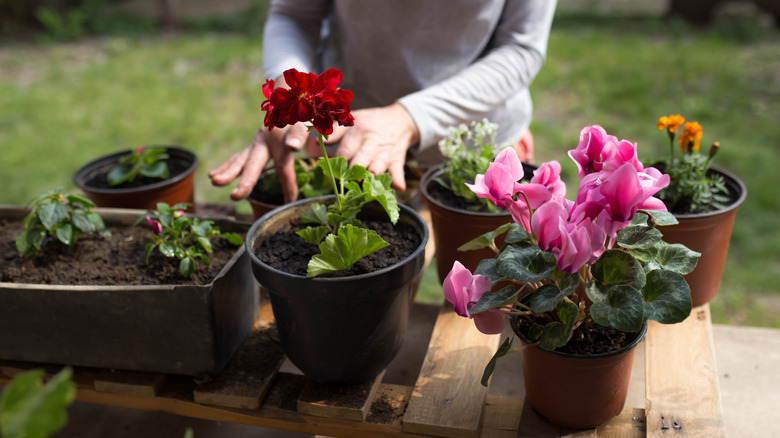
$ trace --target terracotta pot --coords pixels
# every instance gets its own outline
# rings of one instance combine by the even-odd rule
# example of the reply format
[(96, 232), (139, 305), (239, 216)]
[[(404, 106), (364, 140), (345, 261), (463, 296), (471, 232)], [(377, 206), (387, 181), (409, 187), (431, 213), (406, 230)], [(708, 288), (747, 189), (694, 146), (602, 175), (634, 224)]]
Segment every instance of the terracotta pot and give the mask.
[[(537, 346), (524, 348), (521, 353), (526, 395), (527, 400), (533, 409), (553, 423), (567, 428), (578, 429), (594, 428), (619, 414), (623, 409), (627, 395), (635, 348), (643, 339), (647, 330), (647, 322), (632, 342), (618, 350), (606, 353), (593, 355), (580, 355), (544, 350)], [(515, 319), (513, 319), (513, 327), (517, 336), (523, 341), (524, 337), (516, 328)]]
[[(378, 375), (396, 355), (402, 344), (411, 303), (412, 284), (423, 268), (428, 231), (424, 220), (411, 208), (401, 204), (400, 222), (413, 226), (420, 234), (421, 244), (409, 257), (395, 265), (370, 273), (344, 277), (320, 277), (310, 278), (281, 271), (262, 262), (255, 253), (263, 240), (302, 215), (312, 202), (325, 203), (334, 196), (327, 196), (300, 200), (277, 208), (260, 218), (249, 230), (245, 244), (251, 260), (254, 275), (260, 285), (268, 290), (281, 344), (289, 359), (309, 378), (324, 383), (354, 383), (366, 381)], [(380, 218), (387, 215), (377, 204), (368, 204), (364, 210), (368, 217)]]
[(163, 202), (173, 205), (179, 203), (188, 203), (192, 205), (187, 211), (194, 212), (194, 176), (198, 163), (198, 157), (192, 152), (182, 148), (171, 146), (150, 146), (154, 147), (164, 147), (170, 156), (168, 160), (170, 166), (172, 162), (176, 162), (185, 169), (178, 174), (172, 175), (169, 179), (142, 186), (125, 188), (109, 187), (95, 182), (96, 178), (100, 177), (116, 165), (121, 157), (131, 152), (129, 149), (101, 157), (86, 164), (77, 170), (74, 176), (74, 184), (83, 191), (85, 195), (100, 207), (130, 208), (141, 209), (155, 209), (158, 202)]
[[(249, 332), (258, 315), (259, 294), (257, 285), (252, 279), (250, 262), (244, 247), (239, 246), (229, 261), (209, 284), (111, 285), (99, 284), (67, 285), (0, 282), (0, 359), (112, 369), (201, 376), (205, 373), (216, 375), (222, 371)], [(95, 208), (109, 227), (132, 226), (143, 211), (137, 210)], [(25, 207), (0, 206), (0, 220), (21, 221), (29, 212)], [(244, 233), (246, 225), (216, 218), (215, 222), (222, 230)]]
[[(420, 184), (422, 198), (430, 210), (434, 239), (436, 247), (436, 264), (439, 281), (443, 282), (456, 260), (460, 262), (473, 273), (481, 260), (495, 257), (495, 253), (488, 248), (469, 251), (458, 251), (458, 247), (471, 240), (481, 235), (494, 230), (500, 226), (512, 221), (511, 215), (506, 211), (495, 213), (470, 211), (449, 206), (434, 198), (431, 194), (431, 185), (436, 183), (433, 178), (442, 176), (443, 170), (440, 166), (429, 169), (424, 175)], [(530, 176), (536, 167), (523, 162), (526, 174)], [(503, 241), (503, 236), (498, 240), (500, 245)]]
[(738, 208), (746, 200), (747, 190), (743, 182), (732, 174), (723, 170), (710, 168), (710, 171), (722, 175), (725, 181), (732, 201), (726, 209), (711, 212), (694, 214), (674, 214), (680, 224), (660, 228), (663, 234), (663, 238), (666, 242), (683, 244), (689, 248), (702, 254), (694, 271), (685, 277), (691, 289), (692, 306), (699, 306), (711, 301), (716, 295), (719, 289), (726, 260), (732, 230)]

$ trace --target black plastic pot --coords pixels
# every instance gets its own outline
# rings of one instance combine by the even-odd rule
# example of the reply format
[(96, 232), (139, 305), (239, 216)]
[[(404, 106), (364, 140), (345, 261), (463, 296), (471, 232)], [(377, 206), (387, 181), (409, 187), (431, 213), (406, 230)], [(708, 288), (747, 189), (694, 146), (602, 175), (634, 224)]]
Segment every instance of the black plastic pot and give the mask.
[(97, 184), (95, 180), (108, 172), (119, 163), (121, 157), (132, 151), (124, 150), (98, 158), (85, 164), (76, 171), (73, 178), (75, 185), (83, 191), (85, 195), (100, 207), (128, 208), (143, 209), (155, 209), (158, 202), (163, 202), (173, 205), (180, 203), (187, 203), (192, 204), (188, 211), (194, 211), (194, 177), (198, 162), (197, 156), (189, 150), (173, 146), (149, 146), (165, 148), (169, 155), (168, 162), (170, 167), (174, 163), (184, 170), (172, 175), (168, 179), (136, 187), (105, 187), (103, 183)]
[[(271, 267), (261, 261), (255, 254), (255, 249), (268, 237), (302, 215), (312, 202), (326, 202), (332, 196), (300, 200), (280, 207), (266, 214), (253, 224), (248, 233), (245, 244), (250, 255), (254, 275), (260, 285), (268, 290), (282, 347), (292, 362), (309, 378), (324, 383), (356, 383), (366, 381), (378, 375), (392, 361), (402, 344), (411, 303), (413, 282), (423, 267), (428, 230), (424, 221), (412, 208), (402, 205), (399, 221), (410, 225), (419, 231), (422, 243), (410, 256), (396, 265), (371, 273), (345, 277), (313, 278), (287, 273)], [(364, 211), (368, 217), (379, 218), (386, 214), (380, 208), (369, 205)]]

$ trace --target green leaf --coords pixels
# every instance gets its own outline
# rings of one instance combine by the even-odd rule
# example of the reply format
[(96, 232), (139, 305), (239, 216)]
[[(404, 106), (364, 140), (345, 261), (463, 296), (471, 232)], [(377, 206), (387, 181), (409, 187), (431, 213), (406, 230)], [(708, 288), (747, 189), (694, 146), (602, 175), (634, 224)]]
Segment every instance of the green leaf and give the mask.
[(600, 325), (615, 328), (622, 331), (631, 332), (639, 331), (645, 321), (644, 308), (644, 301), (639, 290), (626, 284), (619, 284), (606, 287), (592, 281), (586, 288), (587, 295), (593, 302), (590, 310), (593, 320)]
[(367, 196), (366, 200), (373, 200), (378, 202), (384, 209), (393, 224), (397, 223), (400, 215), (395, 193), (390, 187), (384, 184), (372, 174), (369, 173), (363, 181), (363, 190)]
[(509, 231), (505, 239), (505, 244), (511, 244), (523, 242), (528, 240), (528, 235), (526, 231), (520, 226), (513, 222), (510, 225)]
[(513, 303), (521, 289), (516, 290), (514, 286), (508, 285), (496, 292), (486, 291), (481, 297), (469, 310), (470, 315), (477, 314), (488, 310), (504, 306)]
[(597, 262), (592, 265), (591, 270), (594, 277), (607, 285), (618, 284), (627, 284), (639, 289), (643, 287), (645, 283), (645, 273), (644, 269), (637, 259), (622, 250), (612, 249), (604, 252)]
[(322, 240), (329, 232), (327, 227), (323, 226), (319, 226), (317, 227), (308, 227), (302, 230), (296, 232), (296, 234), (303, 238), (307, 243), (315, 245), (319, 245)]
[(95, 223), (92, 222), (84, 211), (73, 211), (71, 216), (71, 220), (74, 226), (78, 229), (85, 233), (90, 233), (96, 231)]
[(212, 253), (212, 246), (209, 238), (208, 237), (198, 236), (196, 240), (199, 246), (208, 253)]
[(529, 303), (530, 307), (534, 312), (541, 313), (553, 311), (557, 307), (561, 300), (569, 294), (565, 290), (561, 290), (556, 284), (545, 284), (534, 292), (531, 296)]
[(551, 322), (545, 325), (541, 335), (539, 346), (543, 349), (550, 351), (566, 345), (571, 337), (579, 312), (577, 305), (569, 301), (564, 301), (558, 308), (557, 313), (559, 320)]
[(359, 181), (363, 180), (367, 178), (369, 174), (365, 167), (358, 165), (353, 165), (348, 167), (344, 175), (341, 179), (351, 181)]
[(490, 378), (495, 369), (498, 359), (510, 353), (512, 344), (514, 337), (508, 337), (499, 347), (498, 349), (486, 366), (481, 379), (481, 384), (486, 387), (487, 387)]
[(630, 223), (633, 225), (648, 225), (648, 216), (652, 216), (654, 224), (657, 226), (665, 226), (674, 225), (679, 223), (676, 217), (671, 213), (667, 211), (651, 210), (639, 210)]
[(235, 233), (222, 233), (218, 235), (227, 240), (232, 244), (238, 246), (242, 245), (244, 243), (242, 238), (239, 234)]
[(40, 209), (38, 215), (45, 228), (51, 232), (56, 228), (56, 226), (68, 216), (68, 210), (65, 205), (58, 203), (52, 203), (44, 206)]
[(555, 268), (555, 256), (551, 253), (543, 251), (537, 247), (532, 247), (520, 248), (514, 245), (505, 248), (496, 258), (496, 270), (499, 275), (506, 277), (512, 277), (519, 281), (530, 282), (540, 281), (546, 278)]
[(71, 245), (75, 242), (74, 237), (74, 231), (73, 226), (69, 223), (65, 223), (60, 227), (55, 230), (55, 234), (58, 240), (63, 243), (67, 245)]
[(343, 157), (332, 157), (327, 159), (323, 158), (318, 160), (317, 165), (322, 169), (324, 176), (330, 176), (332, 175), (329, 171), (328, 166), (328, 161), (333, 170), (333, 176), (339, 180), (344, 180), (347, 173), (348, 168), (349, 168), (347, 160)]
[(65, 197), (69, 202), (74, 204), (78, 204), (86, 208), (90, 208), (95, 206), (94, 202), (84, 196), (77, 194), (69, 194)]
[(492, 281), (492, 285), (494, 285), (500, 280), (504, 278), (504, 277), (498, 274), (496, 270), (496, 261), (494, 257), (490, 259), (482, 259), (475, 270), (473, 275), (481, 275), (489, 277)]
[(659, 245), (662, 241), (662, 234), (659, 230), (645, 226), (632, 225), (619, 231), (617, 235), (617, 243), (623, 248), (627, 249), (629, 253), (642, 262), (646, 262), (652, 260), (657, 254)]
[(107, 180), (111, 186), (118, 185), (128, 180), (132, 176), (131, 167), (129, 166), (117, 166), (110, 170), (106, 176)]
[(170, 174), (169, 169), (166, 162), (162, 161), (157, 162), (149, 165), (140, 170), (140, 174), (146, 177), (153, 178), (165, 179), (169, 178)]
[(194, 273), (196, 265), (195, 260), (191, 257), (185, 257), (181, 259), (179, 268), (181, 272), (184, 277), (189, 277)]
[(668, 244), (664, 243), (658, 252), (655, 260), (663, 269), (683, 275), (691, 273), (695, 268), (701, 253), (692, 250), (681, 244)]
[(692, 307), (689, 285), (681, 275), (673, 272), (662, 270), (655, 270), (647, 273), (647, 283), (642, 290), (645, 299), (644, 310), (648, 318), (666, 324), (671, 324), (683, 321), (690, 314)]
[(302, 216), (301, 221), (306, 224), (315, 224), (324, 225), (328, 224), (328, 219), (327, 208), (325, 205), (318, 203), (312, 203), (309, 208), (310, 209), (305, 210)]
[(497, 237), (504, 233), (511, 227), (512, 223), (507, 223), (492, 231), (483, 234), (465, 243), (456, 249), (459, 251), (463, 251), (476, 250), (497, 245), (495, 241)]
[(18, 253), (23, 257), (31, 256), (41, 248), (41, 245), (46, 233), (42, 228), (37, 230), (26, 230), (19, 234), (15, 243)]
[(309, 263), (307, 273), (310, 278), (324, 273), (346, 269), (365, 256), (388, 245), (375, 231), (350, 225), (346, 225), (338, 230), (337, 235), (329, 234), (319, 246), (321, 253), (313, 256)]
[(160, 253), (167, 257), (175, 257), (176, 255), (176, 248), (174, 244), (168, 241), (164, 242), (159, 245), (159, 249)]
[(157, 244), (153, 243), (147, 243), (145, 247), (145, 263), (148, 264), (149, 262), (150, 257), (153, 251), (157, 246)]
[(72, 368), (65, 368), (43, 386), (43, 370), (32, 370), (16, 376), (5, 389), (0, 397), (0, 436), (11, 438), (46, 438), (67, 424), (67, 414), (66, 407), (74, 400), (75, 390), (72, 380)]

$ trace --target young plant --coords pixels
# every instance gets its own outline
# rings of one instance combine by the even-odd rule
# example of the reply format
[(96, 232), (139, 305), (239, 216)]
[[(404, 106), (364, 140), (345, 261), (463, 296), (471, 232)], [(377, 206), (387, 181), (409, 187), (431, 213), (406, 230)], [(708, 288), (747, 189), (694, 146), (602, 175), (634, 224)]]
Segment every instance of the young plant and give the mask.
[(31, 256), (41, 249), (44, 239), (48, 235), (67, 245), (74, 245), (84, 233), (97, 233), (104, 237), (111, 237), (111, 232), (107, 230), (101, 217), (90, 209), (96, 206), (92, 201), (80, 195), (63, 192), (60, 187), (52, 191), (44, 193), (35, 198), (30, 204), (31, 211), (24, 219), (25, 230), (16, 238), (16, 248), (21, 257)]
[(309, 130), (316, 130), (323, 157), (317, 164), (330, 181), (336, 201), (326, 206), (315, 202), (304, 215), (301, 221), (313, 225), (297, 233), (307, 241), (319, 246), (320, 254), (313, 256), (308, 265), (307, 276), (311, 277), (348, 268), (362, 258), (388, 245), (375, 231), (366, 228), (357, 218), (363, 206), (375, 200), (383, 207), (394, 225), (399, 219), (399, 210), (394, 192), (390, 187), (391, 178), (386, 174), (375, 176), (359, 165), (350, 166), (343, 157), (329, 158), (323, 140), (332, 133), (334, 121), (343, 126), (353, 126), (354, 118), (350, 112), (350, 105), (353, 95), (351, 91), (338, 88), (343, 75), (338, 69), (330, 69), (318, 76), (312, 73), (303, 73), (291, 68), (283, 73), (288, 88), (276, 88), (273, 80), (267, 80), (262, 89), (266, 99), (261, 106), (266, 112), (264, 124), (270, 130), (301, 122), (310, 123)]
[[(296, 176), (296, 181), (299, 191), (299, 196), (303, 198), (310, 198), (325, 195), (332, 192), (331, 180), (323, 174), (323, 169), (315, 163), (297, 157), (294, 164), (294, 168)], [(268, 173), (262, 180), (262, 189), (264, 193), (278, 193), (281, 197), (281, 185), (277, 173)]]
[[(669, 184), (669, 176), (652, 167), (645, 168), (637, 159), (636, 144), (610, 136), (598, 125), (582, 129), (579, 145), (568, 153), (579, 169), (578, 176), (582, 179), (575, 201), (564, 199), (565, 189), (557, 175), (525, 183), (517, 183), (523, 176), (522, 164), (512, 148), (505, 149), (470, 188), (478, 195), (511, 212), (513, 222), (463, 245), (462, 249), (494, 248), (496, 258), (483, 260), (473, 274), (457, 261), (443, 283), (444, 295), (460, 316), (472, 318), (480, 331), (491, 334), (502, 333), (505, 318), (511, 315), (527, 319), (530, 329), (527, 336), (544, 350), (554, 350), (568, 345), (577, 327), (599, 325), (627, 332), (638, 332), (648, 318), (667, 324), (683, 321), (691, 311), (690, 289), (683, 276), (693, 270), (700, 255), (682, 245), (665, 243), (657, 226), (678, 222), (653, 195)], [(485, 385), (497, 358), (511, 351), (511, 340), (507, 339), (487, 366), (483, 381)], [(505, 233), (505, 240), (501, 249), (496, 246), (495, 237)], [(561, 166), (556, 162), (541, 164), (540, 170)], [(508, 285), (493, 293), (492, 287), (499, 283)]]
[[(663, 163), (665, 173), (671, 177), (670, 185), (659, 193), (659, 197), (666, 205), (671, 212), (681, 214), (706, 212), (725, 208), (729, 201), (728, 190), (723, 179), (720, 175), (713, 175), (708, 173), (711, 161), (718, 151), (721, 144), (715, 142), (710, 146), (709, 153), (705, 156), (699, 152), (702, 135), (702, 128), (700, 124), (694, 121), (685, 123), (685, 118), (679, 115), (672, 115), (659, 118), (657, 125), (658, 130), (666, 130), (670, 143), (670, 150), (669, 159)], [(680, 156), (675, 156), (675, 136), (679, 147), (682, 152)]]
[(209, 220), (201, 220), (196, 217), (185, 215), (184, 210), (190, 205), (185, 203), (176, 204), (172, 207), (165, 203), (158, 203), (156, 212), (151, 210), (139, 217), (135, 224), (136, 225), (145, 221), (150, 225), (154, 233), (153, 242), (147, 244), (145, 248), (146, 261), (147, 265), (154, 249), (158, 249), (163, 256), (179, 259), (179, 270), (184, 277), (189, 277), (196, 271), (198, 259), (207, 265), (211, 262), (208, 254), (213, 253), (211, 239), (217, 237), (226, 239), (234, 245), (239, 246), (244, 242), (237, 233), (224, 233)]
[(442, 177), (437, 177), (433, 180), (465, 201), (471, 210), (485, 209), (491, 212), (499, 212), (498, 208), (487, 199), (477, 197), (465, 184), (474, 180), (478, 174), (484, 174), (490, 163), (501, 148), (495, 144), (495, 137), (497, 133), (497, 125), (484, 119), (480, 122), (472, 122), (470, 126), (461, 124), (451, 129), (448, 137), (441, 140), (438, 145), (444, 159), (442, 166)]
[(128, 154), (121, 157), (120, 160), (121, 165), (113, 168), (107, 175), (107, 179), (110, 185), (115, 186), (127, 182), (134, 181), (138, 175), (150, 178), (165, 179), (169, 178), (170, 174), (166, 160), (170, 157), (164, 148), (146, 148), (141, 145)]

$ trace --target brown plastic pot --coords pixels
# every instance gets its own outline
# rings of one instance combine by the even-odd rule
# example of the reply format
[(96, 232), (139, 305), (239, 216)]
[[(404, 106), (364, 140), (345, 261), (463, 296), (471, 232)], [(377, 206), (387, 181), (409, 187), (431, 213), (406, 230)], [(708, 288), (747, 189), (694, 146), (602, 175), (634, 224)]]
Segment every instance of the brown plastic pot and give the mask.
[(738, 208), (745, 201), (747, 193), (746, 187), (742, 181), (732, 174), (723, 170), (710, 168), (710, 172), (717, 173), (723, 177), (728, 188), (731, 202), (727, 208), (712, 212), (693, 214), (674, 214), (679, 223), (675, 225), (662, 227), (663, 239), (670, 243), (680, 243), (701, 254), (696, 267), (693, 272), (685, 276), (690, 287), (693, 307), (699, 306), (709, 302), (716, 296), (720, 286), (734, 222)]
[[(625, 404), (633, 361), (635, 349), (644, 338), (647, 330), (647, 322), (632, 342), (618, 350), (597, 355), (580, 355), (544, 350), (536, 346), (524, 348), (521, 352), (523, 371), (527, 401), (533, 409), (553, 423), (567, 428), (578, 429), (594, 428), (616, 416), (622, 411)], [(517, 325), (514, 320), (512, 325), (517, 336), (527, 344), (523, 335), (516, 330)]]
[[(460, 262), (473, 273), (481, 260), (495, 257), (495, 253), (489, 248), (467, 251), (458, 251), (458, 247), (471, 240), (494, 230), (500, 226), (512, 221), (510, 213), (506, 211), (495, 213), (470, 211), (449, 206), (434, 198), (431, 194), (431, 184), (439, 184), (432, 179), (442, 175), (443, 171), (440, 165), (428, 170), (423, 176), (420, 186), (422, 198), (430, 210), (434, 239), (436, 247), (436, 264), (439, 281), (443, 282), (456, 260)], [(523, 163), (527, 177), (531, 175), (536, 166)], [(502, 244), (503, 237), (497, 243)]]
[(153, 147), (164, 147), (170, 156), (167, 162), (179, 162), (185, 170), (165, 180), (142, 186), (125, 188), (103, 187), (94, 183), (95, 179), (106, 173), (118, 163), (121, 157), (132, 151), (125, 150), (101, 157), (86, 164), (77, 170), (73, 178), (75, 185), (81, 189), (85, 195), (100, 207), (128, 208), (143, 209), (155, 209), (158, 202), (164, 202), (170, 205), (181, 203), (188, 203), (192, 205), (187, 211), (194, 211), (194, 177), (198, 162), (197, 156), (191, 151), (173, 146), (149, 146)]

